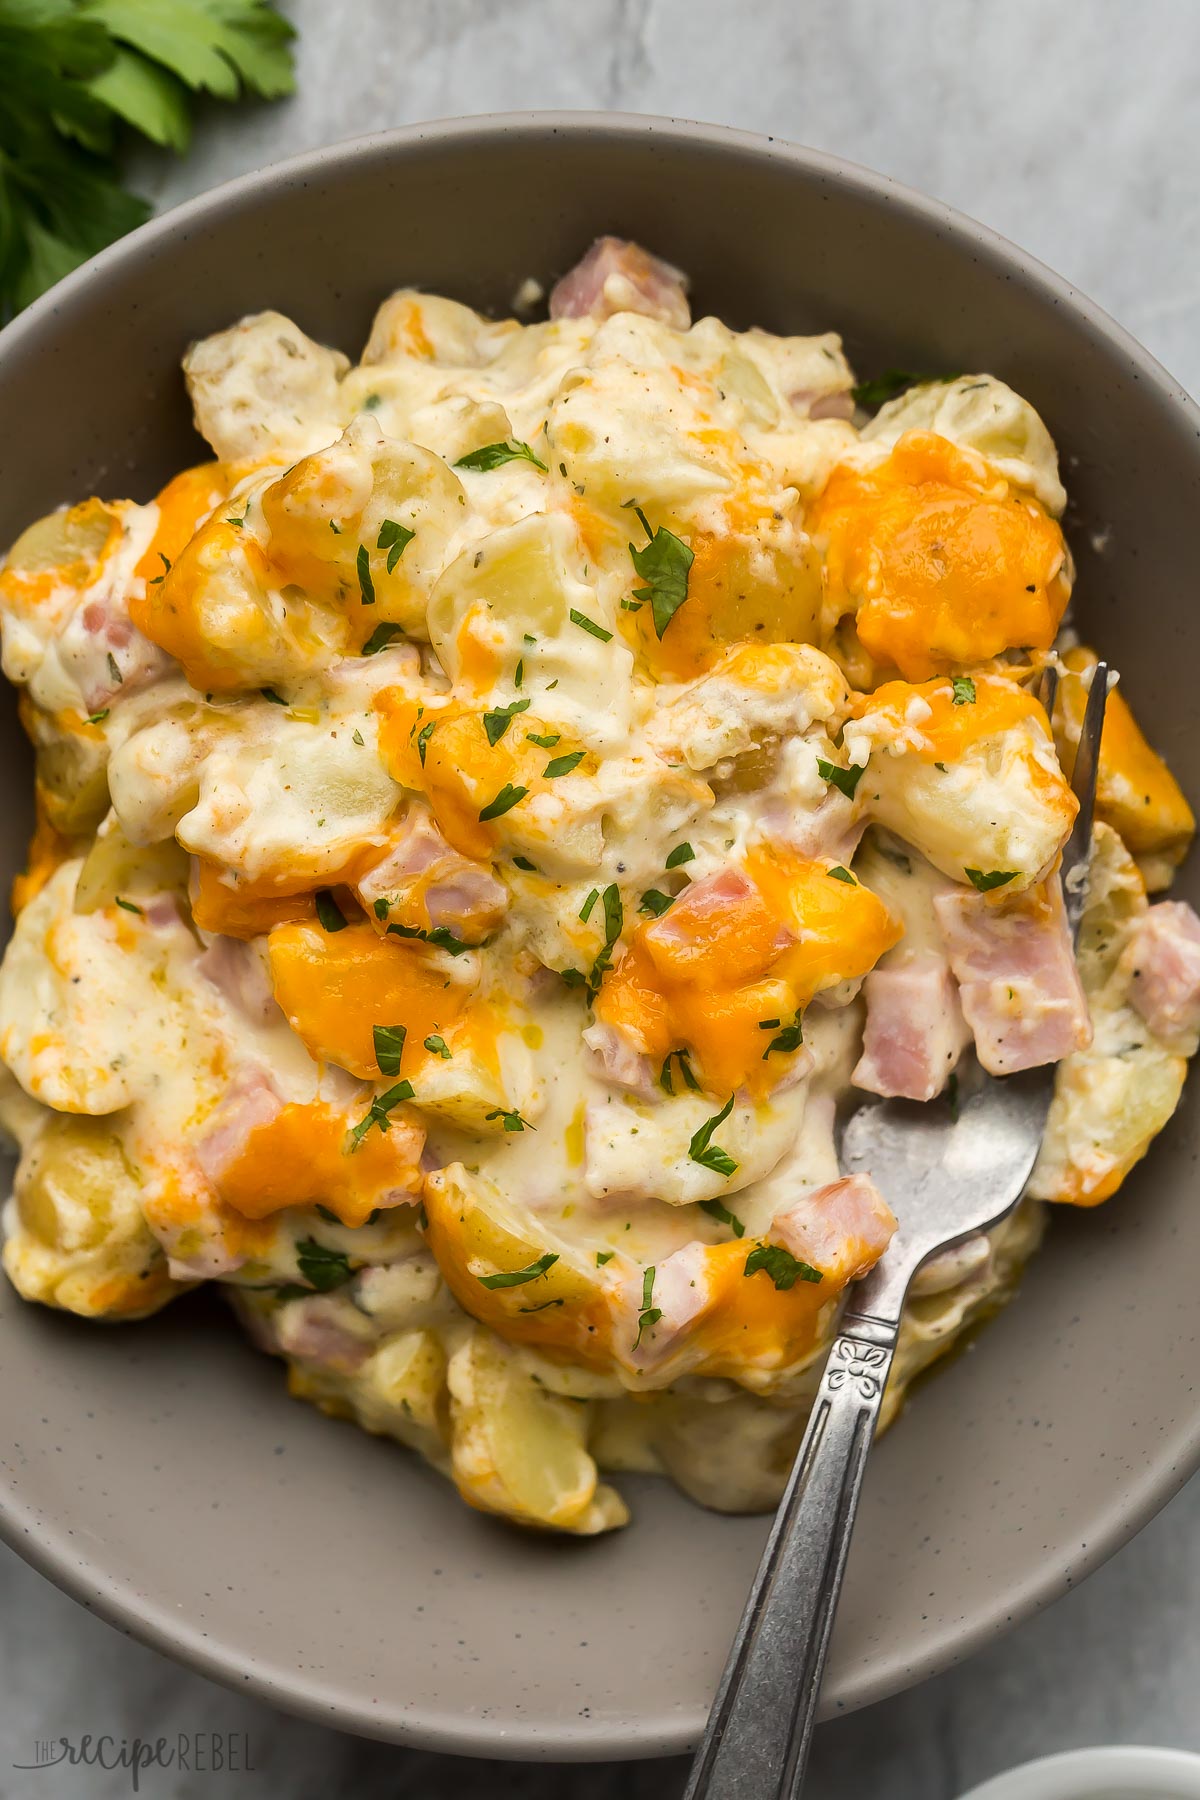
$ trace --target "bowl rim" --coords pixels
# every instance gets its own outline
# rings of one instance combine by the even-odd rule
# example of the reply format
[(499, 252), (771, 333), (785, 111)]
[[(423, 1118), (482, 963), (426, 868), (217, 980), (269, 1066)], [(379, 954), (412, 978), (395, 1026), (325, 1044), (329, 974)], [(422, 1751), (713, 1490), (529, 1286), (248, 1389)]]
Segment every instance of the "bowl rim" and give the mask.
[[(71, 272), (0, 330), (0, 361), (18, 355), (86, 285), (216, 216), (254, 206), (259, 198), (355, 163), (385, 162), (418, 146), (451, 143), (481, 148), (512, 134), (591, 136), (600, 140), (660, 139), (793, 166), (904, 213), (920, 226), (936, 228), (1012, 279), (1014, 275), (1054, 305), (1064, 307), (1183, 415), (1193, 433), (1200, 438), (1200, 408), (1184, 388), (1125, 328), (1062, 276), (1000, 234), (950, 205), (857, 162), (767, 134), (677, 117), (623, 112), (528, 110), (455, 116), (363, 134), (284, 158), (217, 185), (152, 218)], [(172, 1614), (171, 1607), (117, 1583), (100, 1565), (81, 1566), (78, 1543), (52, 1531), (6, 1487), (0, 1487), (0, 1538), (55, 1585), (124, 1632), (224, 1685), (304, 1718), (346, 1731), (443, 1753), (534, 1760), (616, 1760), (686, 1753), (700, 1739), (708, 1707), (671, 1719), (632, 1719), (619, 1735), (610, 1723), (564, 1718), (555, 1735), (536, 1725), (488, 1723), (444, 1709), (417, 1720), (366, 1703), (349, 1706), (321, 1682), (280, 1663), (246, 1669), (233, 1647)], [(1200, 1465), (1200, 1407), (1161, 1447), (1157, 1460), (1128, 1475), (1068, 1567), (1047, 1559), (970, 1620), (949, 1620), (913, 1654), (900, 1650), (848, 1671), (838, 1698), (827, 1697), (822, 1716), (833, 1716), (873, 1703), (954, 1665), (1068, 1591), (1143, 1528)]]
[[(1181, 1800), (1184, 1794), (1200, 1795), (1200, 1754), (1180, 1749), (1126, 1744), (1087, 1747), (1048, 1755), (1007, 1770), (970, 1789), (960, 1800), (1089, 1800), (1097, 1791), (1092, 1784), (1151, 1780), (1157, 1785), (1146, 1793), (1143, 1800)], [(1182, 1778), (1187, 1785), (1175, 1785), (1172, 1778)]]

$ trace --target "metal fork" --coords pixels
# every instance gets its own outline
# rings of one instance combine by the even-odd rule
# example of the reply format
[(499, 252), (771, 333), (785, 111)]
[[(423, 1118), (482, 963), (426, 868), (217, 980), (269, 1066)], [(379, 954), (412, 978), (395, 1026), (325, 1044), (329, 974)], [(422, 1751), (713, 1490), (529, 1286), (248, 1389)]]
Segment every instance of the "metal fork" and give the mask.
[[(1019, 1202), (1040, 1148), (1054, 1083), (1053, 1066), (995, 1080), (975, 1067), (960, 1084), (958, 1108), (891, 1101), (864, 1104), (848, 1119), (840, 1150), (845, 1171), (874, 1173), (900, 1222), (886, 1255), (858, 1286), (831, 1348), (809, 1422), (752, 1587), (683, 1800), (795, 1800), (801, 1792), (825, 1661), (865, 1467), (896, 1344), (906, 1294), (915, 1272), (932, 1256), (1003, 1220)], [(1109, 672), (1103, 662), (1095, 668), (1072, 778), (1080, 809), (1062, 858), (1064, 902), (1075, 940), (1085, 903), (1100, 740)], [(1039, 694), (1049, 716), (1054, 705), (1055, 682), (1044, 677)]]

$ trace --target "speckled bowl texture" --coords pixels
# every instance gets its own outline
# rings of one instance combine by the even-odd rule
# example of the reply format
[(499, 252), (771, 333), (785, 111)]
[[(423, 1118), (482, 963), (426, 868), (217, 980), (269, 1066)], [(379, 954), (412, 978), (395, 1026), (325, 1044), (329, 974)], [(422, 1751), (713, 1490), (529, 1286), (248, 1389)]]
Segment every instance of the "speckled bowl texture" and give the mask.
[[(93, 492), (147, 499), (174, 469), (199, 457), (177, 364), (188, 341), (265, 306), (289, 312), (309, 334), (356, 354), (382, 296), (408, 282), (502, 311), (526, 275), (550, 281), (601, 231), (632, 235), (692, 273), (695, 310), (787, 333), (840, 329), (858, 369), (990, 369), (1040, 409), (1062, 451), (1083, 629), (1117, 663), (1132, 701), (1193, 797), (1200, 793), (1194, 536), (1200, 513), (1200, 415), (1175, 383), (1113, 323), (1056, 277), (981, 227), (880, 177), (806, 150), (719, 129), (638, 117), (535, 115), (451, 122), (366, 138), (241, 179), (150, 224), (66, 280), (0, 335), (0, 422), (6, 447), (0, 543), (51, 506)], [(215, 1298), (192, 1297), (149, 1324), (97, 1328), (26, 1306), (0, 1290), (0, 1531), (18, 1550), (90, 1608), (211, 1675), (344, 1729), (465, 1753), (584, 1758), (678, 1752), (697, 1738), (768, 1522), (702, 1512), (661, 1481), (626, 1480), (636, 1522), (595, 1543), (538, 1539), (471, 1513), (415, 1457), (287, 1399), (281, 1367), (251, 1349)], [(1195, 1295), (1200, 1256), (1196, 1089), (1119, 1198), (1089, 1215), (1062, 1211), (1013, 1306), (920, 1392), (872, 1460), (828, 1671), (825, 1713), (859, 1706), (948, 1665), (1077, 1582), (1153, 1514), (1200, 1461)], [(3, 876), (20, 867), (30, 815), (30, 768), (7, 706)]]

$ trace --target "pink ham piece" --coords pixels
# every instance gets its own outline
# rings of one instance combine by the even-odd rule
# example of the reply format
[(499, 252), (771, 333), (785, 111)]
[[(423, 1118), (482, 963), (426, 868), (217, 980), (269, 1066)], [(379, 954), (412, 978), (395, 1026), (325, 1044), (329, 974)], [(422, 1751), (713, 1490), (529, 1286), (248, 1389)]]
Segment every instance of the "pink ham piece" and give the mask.
[(645, 1099), (653, 1098), (657, 1089), (655, 1072), (647, 1057), (619, 1029), (597, 1020), (583, 1031), (582, 1038), (592, 1070), (600, 1079)]
[(259, 1068), (247, 1065), (237, 1075), (210, 1119), (208, 1130), (195, 1147), (195, 1158), (205, 1176), (214, 1186), (218, 1186), (225, 1171), (241, 1156), (252, 1130), (271, 1122), (282, 1109), (283, 1101), (267, 1075)]
[(1151, 906), (1138, 922), (1124, 959), (1131, 969), (1129, 999), (1156, 1038), (1168, 1046), (1191, 1055), (1200, 1026), (1200, 916), (1185, 902), (1166, 901)]
[(294, 1358), (345, 1374), (355, 1373), (374, 1351), (376, 1334), (371, 1322), (342, 1297), (316, 1295), (311, 1298), (293, 1300), (282, 1308), (275, 1321), (275, 1333), (279, 1351)]
[(665, 975), (686, 978), (693, 967), (703, 973), (718, 946), (723, 956), (725, 979), (736, 982), (759, 976), (797, 937), (780, 921), (770, 941), (747, 947), (736, 942), (738, 934), (729, 930), (739, 907), (752, 905), (765, 906), (757, 886), (742, 869), (730, 864), (687, 887), (669, 910), (644, 928), (643, 943), (656, 967)]
[(809, 389), (803, 389), (789, 394), (789, 401), (793, 409), (804, 414), (812, 421), (828, 420), (851, 421), (854, 415), (855, 403), (850, 390), (825, 392)]
[(196, 962), (196, 969), (226, 1000), (234, 1011), (251, 1024), (283, 1023), (283, 1015), (275, 1000), (265, 959), (255, 944), (223, 936), (214, 936)]
[(1061, 882), (1057, 877), (1002, 907), (981, 894), (956, 890), (934, 896), (934, 910), (954, 975), (959, 983), (961, 1006), (972, 1032), (980, 1064), (992, 1074), (1003, 1075), (1058, 1061), (1091, 1042), (1091, 1026), (1062, 901)]
[(920, 952), (893, 962), (887, 962), (867, 974), (863, 988), (867, 1009), (862, 1056), (851, 1077), (856, 1086), (881, 1096), (926, 1101), (941, 1093), (970, 1037), (947, 960), (933, 952)]
[(593, 317), (602, 320), (621, 312), (638, 312), (681, 330), (687, 330), (692, 322), (686, 295), (686, 278), (678, 269), (648, 253), (635, 243), (612, 236), (604, 236), (596, 240), (583, 258), (554, 286), (549, 299), (550, 319)]
[(485, 865), (458, 854), (445, 839), (428, 808), (414, 803), (405, 815), (398, 835), (387, 855), (362, 877), (355, 890), (369, 917), (421, 930), (443, 929), (462, 942), (480, 943), (498, 927), (509, 906), (509, 891)]
[(866, 1274), (882, 1256), (897, 1228), (896, 1218), (872, 1180), (867, 1175), (853, 1175), (813, 1189), (773, 1218), (768, 1233), (770, 1240), (779, 1244), (797, 1259), (824, 1273), (836, 1271), (842, 1280), (855, 1280)]
[(641, 1369), (657, 1366), (669, 1357), (681, 1337), (709, 1307), (711, 1296), (707, 1265), (707, 1245), (695, 1240), (661, 1260), (655, 1270), (651, 1303), (662, 1315), (651, 1327), (639, 1333), (637, 1322), (643, 1310), (644, 1270), (629, 1276), (621, 1287), (620, 1304), (632, 1327), (629, 1336), (630, 1345), (640, 1337), (637, 1349), (626, 1352), (630, 1365)]

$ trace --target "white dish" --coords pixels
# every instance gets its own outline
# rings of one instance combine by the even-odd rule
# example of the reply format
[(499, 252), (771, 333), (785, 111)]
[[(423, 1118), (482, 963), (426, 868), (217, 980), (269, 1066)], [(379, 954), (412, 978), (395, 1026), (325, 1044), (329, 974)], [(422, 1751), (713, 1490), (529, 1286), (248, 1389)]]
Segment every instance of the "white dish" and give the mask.
[(962, 1800), (1195, 1800), (1200, 1794), (1200, 1756), (1189, 1752), (1136, 1746), (1108, 1746), (1067, 1752), (1034, 1761), (998, 1776), (962, 1796)]

